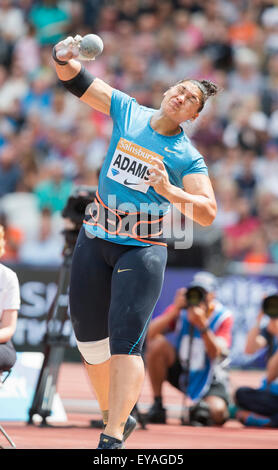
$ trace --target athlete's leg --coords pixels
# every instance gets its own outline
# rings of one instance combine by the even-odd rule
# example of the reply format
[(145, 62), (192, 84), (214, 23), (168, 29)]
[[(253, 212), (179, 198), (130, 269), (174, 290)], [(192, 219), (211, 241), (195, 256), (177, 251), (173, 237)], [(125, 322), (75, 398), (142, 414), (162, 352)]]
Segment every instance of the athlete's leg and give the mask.
[(108, 314), (110, 303), (110, 288), (111, 284), (112, 268), (105, 263), (102, 254), (102, 241), (96, 238), (92, 239), (87, 237), (83, 228), (82, 228), (76, 244), (72, 262), (70, 289), (70, 310), (71, 318), (79, 349), (81, 353), (90, 380), (104, 418), (104, 422), (107, 422), (109, 384), (109, 374), (110, 352), (108, 336)]
[(123, 254), (115, 265), (112, 278), (111, 297), (111, 304), (109, 312), (109, 332), (111, 355), (110, 369), (109, 414), (108, 423), (105, 429), (104, 433), (122, 440), (123, 427), (140, 394), (144, 378), (144, 366), (141, 354), (142, 347), (152, 313), (161, 291), (167, 256), (167, 248), (153, 245), (145, 248), (133, 248)]
[(110, 372), (110, 363), (111, 359), (97, 365), (89, 364), (85, 362), (85, 367), (87, 372), (94, 391), (102, 414), (103, 422), (106, 425), (108, 421), (109, 399), (109, 394)]
[(108, 435), (116, 438), (122, 441), (124, 427), (128, 417), (139, 398), (144, 379), (144, 364), (141, 356), (131, 355), (112, 355), (110, 365), (110, 377), (109, 400), (109, 412), (107, 425), (104, 432)]

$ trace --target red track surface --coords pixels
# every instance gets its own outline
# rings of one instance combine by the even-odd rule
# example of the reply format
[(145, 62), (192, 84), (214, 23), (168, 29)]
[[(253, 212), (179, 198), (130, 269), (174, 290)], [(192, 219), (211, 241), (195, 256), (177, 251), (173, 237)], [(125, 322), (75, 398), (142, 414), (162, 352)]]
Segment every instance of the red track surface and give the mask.
[[(95, 398), (92, 392), (85, 372), (81, 364), (64, 363), (61, 367), (58, 384), (58, 391), (67, 413), (67, 422), (46, 428), (14, 422), (2, 423), (16, 445), (17, 449), (96, 449), (100, 430), (90, 427), (90, 419), (99, 417), (97, 413)], [(148, 425), (146, 430), (138, 429), (131, 435), (126, 444), (126, 449), (278, 449), (278, 430), (262, 430), (254, 428), (246, 428), (236, 421), (231, 420), (222, 427), (196, 428), (179, 425), (179, 406), (182, 402), (182, 395), (169, 385), (165, 383), (164, 394), (164, 403), (169, 412), (168, 425)], [(232, 390), (241, 385), (258, 385), (261, 374), (257, 372), (241, 372), (233, 371), (231, 377)], [(139, 407), (142, 411), (146, 409), (152, 401), (148, 378), (147, 376), (139, 402)], [(0, 436), (0, 444), (6, 446), (7, 442)]]

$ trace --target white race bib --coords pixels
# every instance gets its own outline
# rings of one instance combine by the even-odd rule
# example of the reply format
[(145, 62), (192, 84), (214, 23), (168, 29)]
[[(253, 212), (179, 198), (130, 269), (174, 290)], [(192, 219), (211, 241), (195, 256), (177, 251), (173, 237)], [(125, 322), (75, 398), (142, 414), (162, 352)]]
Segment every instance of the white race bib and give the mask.
[(147, 192), (149, 187), (145, 182), (147, 180), (149, 173), (149, 169), (153, 166), (151, 162), (152, 156), (163, 160), (163, 157), (147, 149), (129, 141), (123, 138), (120, 138), (111, 161), (107, 174), (108, 177), (117, 182), (131, 189), (145, 193)]

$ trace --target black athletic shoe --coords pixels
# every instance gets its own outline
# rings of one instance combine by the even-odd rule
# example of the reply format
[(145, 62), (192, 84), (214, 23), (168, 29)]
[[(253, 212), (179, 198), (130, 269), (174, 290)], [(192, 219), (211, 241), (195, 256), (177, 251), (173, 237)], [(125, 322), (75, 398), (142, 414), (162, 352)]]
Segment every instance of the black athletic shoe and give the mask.
[[(132, 416), (130, 415), (127, 420), (125, 424), (123, 435), (123, 440), (125, 441), (136, 427), (137, 423), (136, 419)], [(91, 427), (103, 429), (105, 428), (105, 425), (104, 425), (102, 420), (91, 420), (90, 423)]]
[(164, 408), (160, 405), (155, 402), (153, 404), (145, 416), (147, 421), (147, 422), (151, 423), (162, 424), (166, 424), (166, 409)]
[(137, 423), (136, 419), (132, 416), (130, 414), (125, 424), (124, 430), (123, 433), (123, 441), (125, 441), (130, 435), (136, 427)]
[(119, 440), (113, 437), (101, 433), (99, 443), (97, 449), (123, 449), (124, 447), (124, 441)]

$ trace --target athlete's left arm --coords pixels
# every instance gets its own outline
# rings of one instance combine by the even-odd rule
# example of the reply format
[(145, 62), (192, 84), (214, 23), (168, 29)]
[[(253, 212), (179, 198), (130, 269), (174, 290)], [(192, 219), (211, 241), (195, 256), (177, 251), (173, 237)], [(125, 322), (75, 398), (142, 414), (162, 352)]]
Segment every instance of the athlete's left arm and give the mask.
[[(207, 175), (201, 174), (191, 174), (183, 176), (183, 180), (184, 192), (182, 189), (182, 195), (185, 200), (179, 201), (179, 203), (184, 202), (193, 204), (193, 220), (203, 226), (211, 225), (216, 216), (217, 210), (217, 206), (214, 193), (210, 179)], [(184, 215), (187, 215), (186, 206)], [(174, 204), (176, 203), (172, 198)]]
[[(214, 193), (210, 179), (207, 175), (198, 173), (185, 175), (183, 178), (183, 183), (184, 189), (172, 185), (169, 180), (168, 174), (163, 163), (159, 159), (153, 158), (152, 160), (155, 165), (150, 171), (149, 182), (157, 192), (167, 199), (181, 211), (185, 216), (190, 217), (196, 222), (203, 226), (209, 226), (215, 218), (217, 210), (217, 206)], [(189, 211), (189, 204), (193, 205), (193, 211)]]

